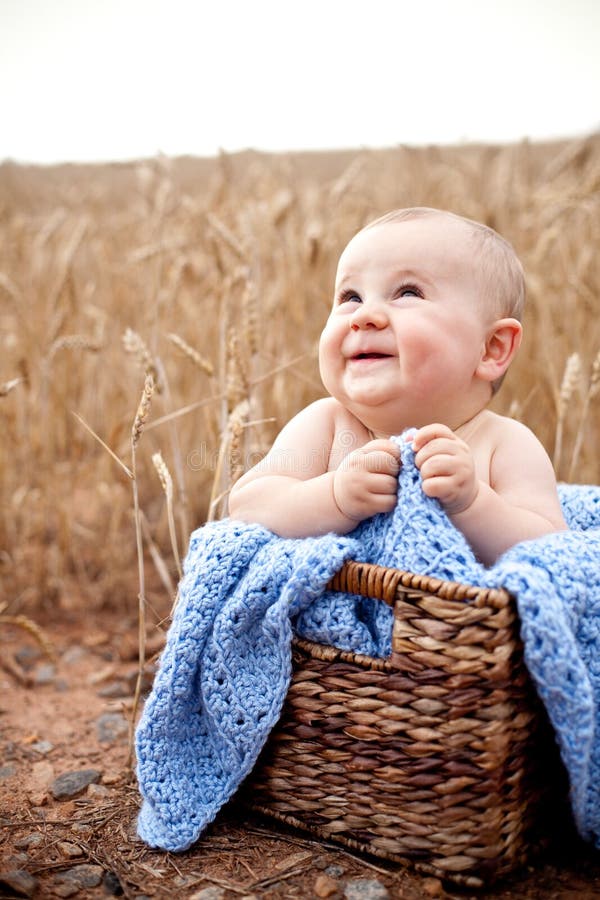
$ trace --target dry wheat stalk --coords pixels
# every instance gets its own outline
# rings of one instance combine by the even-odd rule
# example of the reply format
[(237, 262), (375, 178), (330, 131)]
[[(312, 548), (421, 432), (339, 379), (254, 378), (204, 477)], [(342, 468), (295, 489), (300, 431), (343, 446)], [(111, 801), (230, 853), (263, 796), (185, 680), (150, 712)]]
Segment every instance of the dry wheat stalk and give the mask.
[(24, 382), (24, 378), (20, 377), (9, 380), (1, 384), (0, 385), (0, 397), (5, 397), (20, 384)]
[(167, 565), (161, 554), (159, 549), (152, 536), (148, 522), (143, 512), (141, 512), (141, 520), (144, 540), (148, 549), (156, 570), (169, 596), (176, 597), (176, 588), (173, 582)]
[(88, 222), (86, 217), (81, 217), (76, 223), (59, 261), (59, 271), (55, 281), (54, 285), (50, 290), (48, 300), (48, 306), (51, 310), (56, 306), (67, 280), (73, 260), (81, 242), (88, 228)]
[(558, 475), (562, 453), (564, 425), (571, 398), (575, 390), (579, 388), (581, 380), (581, 360), (578, 352), (574, 352), (568, 357), (565, 367), (558, 398), (557, 411), (557, 419), (553, 463), (555, 471)]
[(186, 357), (190, 359), (199, 370), (209, 376), (214, 375), (214, 368), (211, 362), (201, 355), (196, 349), (192, 347), (183, 339), (175, 333), (168, 333), (167, 337)]
[(152, 461), (164, 491), (166, 499), (169, 531), (172, 550), (180, 580), (183, 574), (179, 554), (173, 509), (173, 483), (171, 475), (167, 466), (160, 452), (155, 452), (152, 457)]
[(51, 362), (58, 351), (65, 349), (74, 350), (86, 350), (92, 352), (99, 352), (102, 348), (102, 343), (96, 339), (80, 334), (74, 334), (70, 335), (64, 335), (55, 339), (51, 345), (46, 356), (45, 361), (47, 363)]
[(589, 412), (591, 400), (600, 392), (600, 350), (594, 359), (588, 386), (584, 399), (569, 469), (568, 480), (572, 480), (578, 463), (584, 438), (585, 430)]
[(249, 412), (249, 404), (248, 400), (244, 400), (234, 408), (229, 417), (228, 425), (229, 441), (229, 454), (230, 484), (234, 483), (243, 474), (245, 469), (243, 456), (242, 437), (243, 431), (247, 424), (247, 420)]
[(229, 414), (247, 396), (249, 383), (244, 357), (241, 352), (238, 334), (235, 328), (229, 328), (227, 336), (226, 390), (227, 410)]
[(0, 617), (0, 624), (16, 626), (21, 628), (26, 631), (34, 638), (48, 658), (53, 660), (56, 659), (56, 652), (53, 646), (40, 627), (28, 617), (21, 615), (13, 616), (2, 614)]
[(216, 214), (208, 212), (207, 216), (207, 220), (212, 230), (234, 254), (244, 263), (248, 262), (246, 251), (242, 244), (235, 234), (228, 228)]
[(131, 430), (131, 438), (132, 450), (135, 450), (142, 433), (148, 416), (155, 387), (155, 382), (152, 374), (147, 374), (145, 380), (143, 392), (141, 398)]
[(250, 356), (254, 356), (258, 350), (258, 319), (256, 306), (257, 294), (256, 287), (249, 277), (246, 277), (241, 300), (242, 317), (244, 328), (244, 339)]
[(160, 394), (158, 372), (155, 362), (146, 344), (139, 334), (131, 328), (127, 328), (122, 337), (123, 346), (127, 353), (133, 356), (146, 375), (151, 375), (154, 381), (158, 391)]
[(133, 473), (119, 457), (99, 436), (78, 413), (72, 412), (73, 415), (98, 442), (120, 466), (131, 480), (133, 477)]
[(130, 766), (133, 755), (133, 743), (135, 724), (140, 697), (146, 654), (145, 650), (146, 634), (146, 611), (145, 580), (142, 531), (137, 474), (137, 460), (136, 449), (143, 431), (144, 425), (148, 416), (155, 386), (154, 379), (151, 374), (147, 374), (142, 395), (131, 430), (131, 464), (135, 530), (138, 567), (138, 581), (139, 585), (138, 600), (138, 670), (130, 724), (128, 764)]

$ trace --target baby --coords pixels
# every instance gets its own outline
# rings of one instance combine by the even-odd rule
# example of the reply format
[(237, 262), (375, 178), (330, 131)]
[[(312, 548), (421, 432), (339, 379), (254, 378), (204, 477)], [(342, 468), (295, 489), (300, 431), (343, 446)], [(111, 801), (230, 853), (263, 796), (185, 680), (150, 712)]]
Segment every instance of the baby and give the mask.
[(267, 456), (232, 487), (228, 509), (233, 519), (260, 523), (283, 538), (349, 532), (363, 519), (394, 509), (398, 497), (399, 448), (390, 438), (414, 427), (413, 448), (425, 495), (437, 498), (455, 526), (461, 530), (483, 564), (491, 565), (501, 553), (518, 542), (566, 528), (559, 503), (552, 464), (537, 438), (522, 424), (486, 409), (520, 345), (522, 330), (520, 322), (525, 292), (522, 268), (511, 246), (492, 229), (448, 212), (425, 208), (394, 211), (363, 228), (349, 243), (339, 259), (332, 310), (320, 338), (319, 355), (321, 377), (330, 396), (310, 404), (284, 427)]

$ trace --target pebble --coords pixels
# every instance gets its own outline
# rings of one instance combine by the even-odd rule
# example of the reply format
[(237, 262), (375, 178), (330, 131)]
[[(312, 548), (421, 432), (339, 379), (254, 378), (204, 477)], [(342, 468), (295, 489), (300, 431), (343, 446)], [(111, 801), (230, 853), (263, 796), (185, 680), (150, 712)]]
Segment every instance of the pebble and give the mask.
[(53, 894), (61, 898), (68, 898), (78, 893), (80, 889), (78, 885), (70, 882), (62, 882), (55, 882), (53, 886)]
[(71, 868), (57, 876), (57, 882), (75, 886), (77, 890), (85, 888), (92, 888), (97, 886), (101, 883), (104, 873), (103, 867), (99, 865), (84, 863)]
[(31, 858), (28, 853), (23, 852), (19, 852), (11, 855), (8, 859), (9, 865), (15, 869), (24, 870), (27, 865), (31, 862)]
[(54, 745), (50, 742), (45, 740), (41, 740), (35, 742), (31, 744), (31, 749), (38, 753), (42, 755), (46, 755), (54, 749)]
[(333, 878), (339, 878), (344, 875), (345, 871), (346, 871), (344, 867), (336, 864), (330, 865), (324, 870), (326, 875), (328, 875)]
[(89, 784), (93, 783), (98, 781), (101, 775), (100, 771), (93, 769), (88, 769), (65, 773), (56, 778), (50, 786), (50, 790), (53, 797), (60, 800), (73, 797), (85, 790)]
[(55, 772), (54, 765), (47, 760), (43, 759), (32, 763), (30, 769), (28, 784), (32, 792), (37, 791), (46, 791), (49, 785), (55, 777)]
[(222, 900), (225, 896), (225, 889), (215, 886), (211, 886), (202, 889), (196, 892), (189, 897), (189, 900)]
[(115, 872), (111, 871), (106, 871), (102, 882), (105, 892), (111, 895), (116, 896), (123, 894), (123, 888), (119, 879)]
[(19, 665), (26, 671), (31, 670), (41, 657), (43, 653), (39, 647), (31, 646), (24, 646), (15, 653), (15, 658)]
[(344, 888), (344, 897), (347, 900), (388, 900), (390, 894), (384, 884), (377, 879), (366, 879), (358, 878), (347, 882)]
[(105, 713), (96, 720), (96, 731), (99, 742), (104, 743), (113, 743), (127, 737), (129, 733), (129, 724), (126, 718), (120, 713)]
[(61, 661), (67, 665), (72, 665), (78, 662), (86, 655), (86, 652), (81, 646), (78, 645), (70, 647), (63, 655)]
[(32, 897), (37, 887), (37, 881), (31, 874), (21, 869), (15, 869), (6, 871), (0, 872), (0, 888), (7, 888), (13, 892), (17, 897)]
[(41, 846), (44, 840), (44, 837), (42, 833), (37, 831), (28, 834), (16, 840), (15, 841), (14, 845), (16, 849), (23, 850), (35, 848)]
[(98, 696), (110, 699), (114, 699), (125, 698), (131, 696), (131, 692), (127, 684), (123, 681), (112, 681), (99, 690), (97, 692)]
[(339, 892), (339, 883), (333, 878), (327, 874), (323, 873), (318, 876), (314, 882), (313, 891), (318, 898), (327, 898), (331, 897)]
[(38, 685), (46, 685), (52, 683), (56, 676), (56, 667), (50, 663), (38, 665), (33, 676), (34, 683)]
[(119, 770), (113, 769), (105, 772), (102, 777), (102, 784), (105, 785), (110, 786), (118, 784), (124, 780), (128, 776), (128, 772), (124, 770)]
[(92, 799), (102, 800), (105, 799), (111, 795), (111, 790), (107, 787), (102, 784), (98, 784), (92, 783), (87, 787), (86, 795)]
[(63, 857), (70, 859), (81, 857), (83, 854), (83, 850), (78, 844), (67, 841), (61, 841), (57, 843), (57, 848)]
[(0, 767), (0, 780), (8, 778), (15, 774), (16, 770), (16, 767), (12, 765), (4, 765)]

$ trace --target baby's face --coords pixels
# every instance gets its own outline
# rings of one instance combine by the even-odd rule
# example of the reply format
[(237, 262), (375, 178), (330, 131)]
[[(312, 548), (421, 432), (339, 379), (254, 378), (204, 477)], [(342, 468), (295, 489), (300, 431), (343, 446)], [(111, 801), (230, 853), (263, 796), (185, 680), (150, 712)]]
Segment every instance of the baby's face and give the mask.
[(403, 426), (418, 425), (433, 421), (449, 422), (462, 415), (485, 345), (485, 338), (492, 321), (480, 294), (473, 259), (473, 246), (468, 227), (441, 216), (381, 224), (358, 233), (343, 251), (338, 266), (332, 311), (320, 338), (320, 364), (322, 379), (329, 393), (364, 421), (370, 418), (365, 413), (373, 409)]

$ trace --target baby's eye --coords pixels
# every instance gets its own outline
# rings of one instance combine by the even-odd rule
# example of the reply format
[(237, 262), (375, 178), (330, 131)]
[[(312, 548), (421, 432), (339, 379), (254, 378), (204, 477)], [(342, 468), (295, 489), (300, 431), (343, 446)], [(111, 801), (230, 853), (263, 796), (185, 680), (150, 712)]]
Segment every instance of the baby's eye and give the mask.
[(423, 298), (423, 293), (421, 289), (415, 285), (408, 284), (400, 287), (397, 292), (397, 297), (409, 297), (413, 296), (416, 297)]
[(345, 290), (340, 296), (338, 300), (339, 304), (350, 302), (362, 303), (362, 301), (359, 295), (355, 292), (351, 290)]

